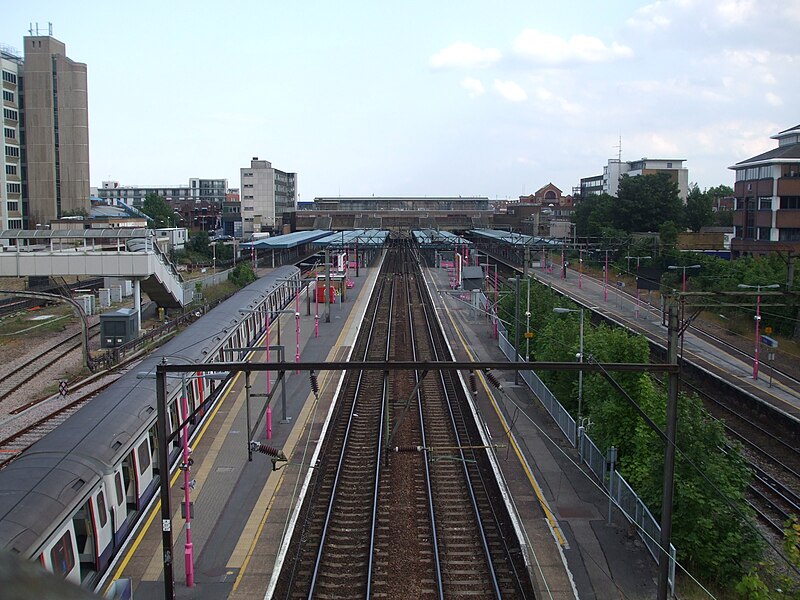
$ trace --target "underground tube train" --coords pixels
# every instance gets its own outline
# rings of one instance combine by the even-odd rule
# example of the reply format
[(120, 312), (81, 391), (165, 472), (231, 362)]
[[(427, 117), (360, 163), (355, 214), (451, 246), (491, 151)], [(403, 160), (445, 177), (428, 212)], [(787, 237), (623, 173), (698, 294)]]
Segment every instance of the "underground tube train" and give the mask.
[[(142, 378), (141, 372), (153, 372), (163, 357), (174, 363), (225, 361), (231, 358), (223, 349), (250, 346), (265, 332), (268, 314), (286, 307), (300, 290), (301, 276), (297, 266), (279, 267), (211, 310), (120, 378), (63, 423), (0, 471), (0, 548), (34, 561), (73, 582), (94, 588), (133, 530), (159, 488), (155, 378)], [(211, 401), (227, 383), (207, 381), (198, 376), (186, 378), (190, 415), (204, 400)], [(180, 412), (181, 381), (169, 378), (168, 383), (168, 418), (170, 434), (185, 417)], [(177, 435), (169, 450), (171, 466), (176, 462), (179, 452)], [(201, 425), (201, 416), (189, 430)]]

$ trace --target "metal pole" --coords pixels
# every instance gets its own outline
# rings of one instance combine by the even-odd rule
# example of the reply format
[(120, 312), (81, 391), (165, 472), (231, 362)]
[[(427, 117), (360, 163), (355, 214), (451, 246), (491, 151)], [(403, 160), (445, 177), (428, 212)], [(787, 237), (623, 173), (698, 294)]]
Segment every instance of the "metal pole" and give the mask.
[[(281, 423), (285, 424), (290, 422), (290, 420), (287, 416), (286, 391), (286, 372), (282, 370), (280, 374), (281, 382), (281, 391), (282, 413), (282, 418)], [(279, 349), (279, 353), (281, 357), (282, 361), (284, 357), (284, 349), (282, 345)]]
[(582, 289), (582, 269), (583, 259), (582, 255), (583, 251), (581, 248), (579, 251), (579, 289)]
[(325, 262), (326, 284), (324, 292), (324, 298), (326, 314), (325, 315), (325, 322), (330, 324), (330, 305), (329, 301), (330, 285), (330, 261), (329, 250), (327, 247), (325, 250)]
[[(156, 373), (157, 429), (161, 515), (162, 521), (162, 549), (164, 569), (164, 582), (165, 600), (174, 600), (174, 586), (172, 556), (173, 543), (172, 538), (168, 456), (167, 443), (167, 395), (166, 391), (167, 373), (164, 369), (158, 368)], [(166, 360), (162, 359), (162, 365), (166, 364)]]
[(249, 440), (253, 439), (254, 437), (251, 426), (250, 405), (250, 391), (251, 387), (250, 382), (250, 371), (245, 371), (245, 383), (246, 415), (246, 422), (247, 438), (246, 438), (248, 449), (248, 462), (252, 462), (252, 450), (250, 446)]
[(194, 578), (193, 547), (191, 533), (191, 520), (190, 483), (190, 468), (189, 459), (190, 455), (188, 441), (188, 417), (189, 413), (187, 387), (186, 386), (186, 374), (181, 372), (182, 394), (182, 408), (183, 414), (182, 437), (183, 463), (181, 467), (184, 473), (184, 498), (186, 533), (186, 538), (184, 555), (185, 561), (186, 583), (187, 587), (194, 587)]
[[(583, 364), (584, 360), (584, 309), (580, 308), (580, 320), (579, 343), (579, 362)], [(579, 372), (578, 408), (578, 420), (580, 421), (582, 414), (582, 402), (583, 380), (583, 371), (582, 368)]]
[[(666, 421), (666, 442), (662, 499), (661, 532), (660, 538), (659, 569), (657, 596), (658, 600), (666, 600), (669, 592), (669, 578), (671, 558), (670, 551), (672, 520), (674, 480), (675, 446), (678, 412), (677, 408), (678, 400), (679, 375), (677, 370), (668, 374), (668, 399)], [(677, 365), (678, 336), (679, 328), (677, 312), (674, 302), (670, 302), (668, 309), (668, 353), (667, 364)]]
[(608, 249), (605, 252), (605, 259), (604, 282), (604, 301), (607, 302), (608, 300)]
[(757, 298), (755, 322), (755, 347), (754, 352), (753, 376), (754, 381), (758, 379), (759, 363), (760, 319), (761, 321), (760, 312), (760, 286), (757, 286)]
[[(520, 280), (518, 276), (515, 281), (516, 290), (515, 307), (515, 358), (515, 362), (519, 362), (519, 331), (520, 319), (519, 315), (520, 293)], [(519, 371), (515, 370), (515, 384), (519, 386)]]

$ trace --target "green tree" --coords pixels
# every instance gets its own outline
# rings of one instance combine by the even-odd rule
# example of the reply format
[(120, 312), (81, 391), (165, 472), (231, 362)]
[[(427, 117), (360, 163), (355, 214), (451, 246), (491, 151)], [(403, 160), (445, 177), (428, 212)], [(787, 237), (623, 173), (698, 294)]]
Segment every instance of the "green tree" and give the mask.
[(191, 252), (201, 255), (207, 258), (211, 258), (213, 253), (210, 243), (210, 239), (208, 233), (205, 231), (198, 231), (200, 232), (193, 233), (186, 244), (186, 249)]
[(173, 209), (167, 203), (163, 197), (152, 192), (147, 194), (141, 208), (142, 212), (146, 214), (152, 221), (156, 228), (175, 226), (176, 221), (176, 217)]
[(679, 232), (678, 227), (674, 221), (669, 220), (660, 224), (659, 228), (658, 228), (660, 240), (662, 248), (674, 248), (677, 242), (678, 234)]
[(629, 232), (637, 232), (658, 231), (661, 224), (668, 220), (680, 224), (683, 217), (683, 205), (679, 196), (678, 184), (665, 173), (654, 174), (631, 177), (624, 175), (620, 178), (616, 208), (613, 215), (613, 227)]
[(603, 228), (609, 226), (613, 221), (614, 205), (615, 199), (607, 194), (589, 196), (583, 200), (576, 206), (572, 220), (576, 225), (576, 235), (580, 237), (599, 237)]
[(239, 287), (244, 287), (250, 283), (256, 281), (257, 277), (249, 263), (244, 262), (237, 265), (229, 274), (228, 279), (233, 283)]
[(687, 197), (685, 209), (685, 220), (688, 227), (695, 232), (699, 231), (702, 227), (710, 225), (714, 219), (712, 209), (712, 199), (707, 193), (701, 192), (698, 186), (694, 183)]

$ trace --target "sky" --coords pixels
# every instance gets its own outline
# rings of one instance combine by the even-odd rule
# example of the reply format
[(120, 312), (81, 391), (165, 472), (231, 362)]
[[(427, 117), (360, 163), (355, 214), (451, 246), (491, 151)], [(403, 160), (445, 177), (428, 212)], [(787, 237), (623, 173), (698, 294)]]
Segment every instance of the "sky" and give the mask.
[(735, 181), (729, 166), (777, 146), (770, 136), (800, 123), (799, 0), (661, 0), (656, 2), (576, 0), (558, 2), (465, 0), (297, 2), (252, 1), (24, 2), (0, 1), (0, 43), (20, 49), (32, 23), (46, 33), (48, 21), (71, 59), (88, 65), (91, 185), (110, 179), (125, 185), (187, 185), (190, 177), (227, 178), (229, 187), (240, 187), (239, 171), (254, 157), (269, 160), (276, 169), (297, 173), (299, 200), (309, 201), (318, 196), (484, 196), (503, 199), (529, 194), (551, 182), (568, 194), (581, 178), (600, 174), (609, 159), (685, 158), (690, 180), (702, 189)]

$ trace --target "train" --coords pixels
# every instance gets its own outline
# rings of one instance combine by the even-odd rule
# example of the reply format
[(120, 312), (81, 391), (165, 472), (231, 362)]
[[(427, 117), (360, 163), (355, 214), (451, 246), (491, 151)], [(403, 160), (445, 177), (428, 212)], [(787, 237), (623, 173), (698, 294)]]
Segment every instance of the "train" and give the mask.
[[(156, 380), (143, 374), (153, 373), (163, 358), (175, 363), (225, 362), (232, 358), (224, 349), (252, 346), (266, 330), (268, 313), (279, 311), (289, 304), (301, 287), (301, 271), (295, 266), (280, 267), (246, 287), (202, 317), (131, 369), (49, 434), (42, 438), (0, 471), (0, 548), (39, 563), (46, 569), (87, 588), (96, 586), (133, 531), (159, 489), (158, 454), (156, 428)], [(167, 381), (168, 426), (171, 433), (188, 415), (181, 414), (179, 397), (185, 381), (190, 415), (206, 400), (206, 410), (232, 378), (217, 382), (198, 377)], [(180, 453), (178, 435), (169, 447), (170, 465), (174, 465)], [(190, 432), (202, 424), (202, 416), (189, 424)]]

